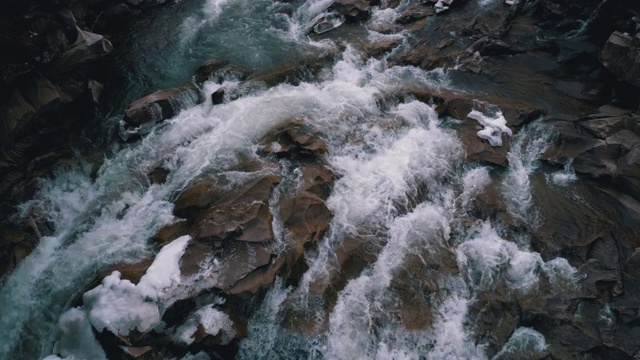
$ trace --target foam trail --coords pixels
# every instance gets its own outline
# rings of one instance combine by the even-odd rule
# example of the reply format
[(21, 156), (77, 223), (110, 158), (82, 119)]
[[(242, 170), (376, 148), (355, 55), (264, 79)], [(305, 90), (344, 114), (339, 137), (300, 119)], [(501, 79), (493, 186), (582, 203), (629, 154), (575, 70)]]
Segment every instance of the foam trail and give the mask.
[(552, 142), (553, 136), (553, 129), (540, 122), (535, 122), (521, 129), (514, 139), (510, 150), (507, 156), (509, 163), (508, 172), (502, 184), (502, 193), (507, 205), (507, 209), (514, 218), (526, 224), (533, 226), (537, 226), (538, 219), (536, 211), (531, 211), (533, 204), (533, 199), (531, 193), (531, 189), (530, 176), (537, 168), (539, 164), (539, 158)]

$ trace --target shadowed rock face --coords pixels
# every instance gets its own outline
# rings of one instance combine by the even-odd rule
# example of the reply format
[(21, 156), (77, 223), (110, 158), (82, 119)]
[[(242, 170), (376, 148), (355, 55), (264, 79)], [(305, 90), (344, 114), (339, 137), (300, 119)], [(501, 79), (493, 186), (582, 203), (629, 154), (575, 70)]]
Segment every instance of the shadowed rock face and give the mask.
[(617, 76), (636, 86), (640, 86), (640, 64), (637, 62), (640, 57), (640, 38), (621, 33), (617, 31), (611, 34), (604, 47), (601, 54), (603, 65)]

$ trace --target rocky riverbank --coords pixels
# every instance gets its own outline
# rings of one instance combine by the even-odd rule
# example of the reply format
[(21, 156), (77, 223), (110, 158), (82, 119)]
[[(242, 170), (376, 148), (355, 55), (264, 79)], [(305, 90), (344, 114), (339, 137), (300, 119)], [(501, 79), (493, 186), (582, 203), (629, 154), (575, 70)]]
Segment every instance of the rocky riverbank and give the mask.
[[(476, 168), (486, 169), (487, 182), (450, 226), (448, 238), (464, 237), (466, 227), (483, 222), (500, 223), (502, 233), (529, 238), (528, 249), (538, 254), (536, 295), (516, 290), (510, 282), (517, 252), (505, 240), (495, 252), (498, 268), (477, 276), (455, 259), (474, 259), (473, 240), (465, 246), (442, 244), (437, 256), (424, 254), (417, 248), (387, 286), (394, 299), (389, 317), (409, 330), (420, 331), (433, 327), (438, 315), (431, 302), (443, 291), (442, 279), (450, 275), (462, 276), (477, 292), (466, 315), (475, 331), (469, 342), (482, 345), (488, 357), (515, 358), (506, 351), (519, 328), (533, 329), (547, 340), (545, 348), (518, 344), (535, 359), (631, 359), (639, 356), (640, 274), (637, 270), (640, 245), (640, 60), (640, 4), (624, 0), (444, 1), (415, 1), (335, 0), (307, 28), (313, 41), (331, 40), (341, 50), (351, 45), (365, 59), (382, 59), (384, 68), (408, 66), (428, 71), (443, 67), (449, 80), (445, 87), (399, 86), (377, 93), (376, 104), (383, 110), (415, 100), (433, 106), (442, 126), (460, 140), (461, 163), (451, 164), (454, 173)], [(111, 293), (125, 286), (144, 291), (157, 272), (153, 256), (105, 269), (70, 302), (88, 313), (97, 339), (107, 358), (151, 359), (180, 357), (199, 353), (214, 359), (237, 357), (241, 341), (249, 335), (250, 322), (273, 287), (306, 288), (309, 299), (321, 299), (319, 307), (302, 308), (294, 293), (282, 300), (282, 318), (275, 319), (284, 330), (313, 338), (328, 330), (335, 307), (345, 306), (338, 294), (350, 291), (348, 285), (387, 255), (366, 241), (387, 229), (366, 229), (342, 240), (332, 251), (325, 274), (311, 280), (303, 278), (310, 268), (308, 257), (322, 253), (320, 240), (333, 231), (334, 215), (327, 204), (342, 174), (327, 162), (331, 154), (327, 131), (292, 111), (290, 118), (252, 141), (252, 155), (236, 162), (222, 174), (203, 174), (171, 196), (173, 221), (148, 239), (148, 245), (162, 252), (180, 244), (177, 277), (188, 280), (187, 290), (144, 300), (153, 305), (163, 325), (131, 328), (117, 322), (97, 329), (91, 310)], [(8, 217), (10, 207), (33, 196), (35, 180), (74, 158), (68, 130), (96, 112), (105, 75), (99, 70), (114, 46), (105, 35), (115, 31), (123, 13), (133, 20), (156, 2), (114, 3), (103, 1), (23, 6), (20, 17), (4, 23), (12, 32), (0, 46), (12, 48), (16, 57), (2, 65), (5, 99), (1, 194), (7, 194), (3, 212)], [(128, 105), (118, 126), (119, 147), (135, 146), (156, 127), (193, 105), (224, 106), (255, 92), (327, 79), (327, 71), (339, 61), (341, 52), (332, 46), (306, 57), (298, 58), (273, 69), (256, 71), (220, 58), (207, 60), (183, 86), (155, 91)], [(1, 274), (9, 274), (49, 230), (36, 213), (7, 223), (0, 229)], [(393, 205), (401, 213), (444, 194), (433, 194), (434, 182), (417, 183), (407, 203)], [(409, 118), (383, 112), (371, 115), (371, 127), (390, 133), (406, 128)], [(164, 183), (172, 176), (170, 168), (149, 166), (144, 176), (150, 186)], [(519, 185), (530, 190), (528, 199), (517, 199), (504, 184), (528, 171)], [(297, 2), (282, 2), (282, 14), (293, 17)], [(464, 199), (466, 188), (450, 188), (455, 199)], [(346, 142), (355, 147), (369, 140), (356, 137)], [(372, 13), (387, 8), (392, 16), (372, 17)], [(69, 355), (62, 341), (56, 355)], [(579, 272), (554, 276), (570, 267)], [(443, 170), (444, 183), (455, 176)], [(574, 275), (575, 283), (557, 279)], [(341, 122), (355, 121), (345, 115)]]

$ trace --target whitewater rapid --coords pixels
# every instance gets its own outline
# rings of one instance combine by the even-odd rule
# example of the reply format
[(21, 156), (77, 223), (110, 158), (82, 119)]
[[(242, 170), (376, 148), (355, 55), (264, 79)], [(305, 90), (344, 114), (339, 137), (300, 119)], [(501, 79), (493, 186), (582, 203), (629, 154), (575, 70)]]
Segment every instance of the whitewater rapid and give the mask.
[[(525, 242), (489, 220), (463, 225), (472, 202), (493, 180), (490, 168), (464, 165), (464, 146), (454, 132), (443, 124), (432, 106), (410, 98), (398, 100), (394, 97), (403, 87), (434, 88), (449, 86), (444, 70), (428, 72), (412, 67), (387, 67), (386, 60), (363, 59), (354, 46), (347, 46), (336, 62), (315, 81), (255, 90), (235, 100), (214, 106), (209, 99), (154, 127), (144, 139), (107, 157), (95, 175), (89, 163), (62, 170), (52, 180), (42, 180), (37, 197), (21, 205), (19, 216), (44, 218), (54, 227), (51, 235), (43, 237), (35, 251), (16, 268), (0, 288), (0, 308), (4, 309), (0, 321), (0, 359), (12, 359), (18, 353), (30, 358), (43, 358), (52, 354), (68, 358), (106, 358), (90, 330), (107, 328), (125, 334), (133, 328), (148, 330), (160, 325), (163, 309), (212, 283), (211, 279), (181, 279), (178, 262), (189, 238), (181, 238), (159, 251), (154, 264), (174, 264), (161, 271), (152, 265), (138, 285), (124, 282), (116, 272), (108, 275), (101, 285), (87, 288), (101, 271), (115, 264), (132, 263), (155, 255), (147, 241), (163, 226), (174, 221), (172, 200), (194, 180), (204, 175), (222, 176), (232, 170), (243, 158), (261, 161), (255, 152), (258, 141), (274, 129), (300, 117), (325, 135), (329, 149), (328, 164), (338, 177), (327, 203), (334, 216), (327, 234), (307, 256), (308, 269), (297, 288), (287, 288), (278, 279), (249, 323), (249, 336), (240, 343), (240, 359), (308, 358), (313, 359), (485, 359), (487, 344), (475, 343), (473, 319), (468, 318), (469, 309), (479, 293), (504, 285), (514, 294), (534, 294), (542, 276), (557, 284), (575, 281), (576, 271), (563, 259), (544, 260)], [(529, 179), (537, 168), (536, 160), (551, 139), (545, 129), (531, 125), (514, 136), (507, 171), (501, 185), (510, 214), (527, 226), (537, 226)], [(312, 290), (322, 283), (330, 281), (339, 269), (335, 251), (353, 238), (376, 255), (375, 260), (341, 289), (327, 313), (326, 300)], [(430, 326), (410, 330), (397, 315), (403, 301), (393, 285), (398, 281), (415, 286), (406, 269), (430, 276), (437, 293), (417, 295), (434, 310)], [(284, 49), (299, 43), (310, 46), (304, 34), (309, 24), (323, 14), (332, 1), (307, 1), (298, 8), (285, 28), (252, 29), (276, 34)], [(209, 0), (201, 11), (184, 21), (182, 45), (187, 47), (209, 26), (225, 19), (226, 8), (250, 3), (240, 0)], [(229, 319), (216, 310), (215, 302), (186, 320), (174, 336), (188, 344), (195, 319), (207, 322), (210, 333), (230, 332)], [(495, 358), (504, 360), (526, 348), (542, 353), (547, 346), (543, 336), (531, 328), (518, 328)], [(309, 316), (313, 331), (305, 334), (281, 326), (285, 305)], [(146, 175), (160, 166), (170, 171), (165, 184), (152, 184)], [(397, 10), (375, 10), (373, 20), (391, 19), (412, 2), (404, 0)], [(230, 90), (241, 85), (229, 78), (224, 84), (206, 83), (202, 90), (205, 96), (223, 86)], [(431, 267), (445, 257), (460, 270), (440, 273)], [(311, 44), (315, 52), (336, 47), (328, 41)], [(503, 124), (499, 136), (509, 136), (508, 128)], [(257, 8), (267, 9), (266, 1), (258, 2)]]

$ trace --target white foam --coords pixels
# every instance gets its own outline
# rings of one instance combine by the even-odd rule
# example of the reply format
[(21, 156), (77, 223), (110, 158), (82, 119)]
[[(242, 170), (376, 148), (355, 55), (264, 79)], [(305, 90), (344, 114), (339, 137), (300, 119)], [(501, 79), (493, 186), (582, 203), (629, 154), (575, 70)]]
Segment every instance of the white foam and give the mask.
[(509, 242), (501, 238), (489, 223), (484, 223), (471, 239), (461, 244), (456, 251), (459, 264), (469, 282), (476, 291), (489, 291), (497, 285), (502, 282), (511, 290), (523, 293), (527, 293), (535, 290), (543, 272), (554, 286), (575, 284), (578, 279), (576, 269), (570, 266), (566, 259), (557, 258), (545, 263), (538, 253), (519, 249), (515, 243)]
[(483, 192), (486, 186), (490, 184), (491, 178), (487, 167), (477, 167), (465, 172), (462, 179), (462, 192), (459, 197), (461, 209), (466, 210), (471, 200)]
[(562, 258), (556, 258), (549, 261), (544, 264), (544, 270), (545, 274), (549, 279), (550, 284), (556, 289), (561, 289), (563, 288), (568, 289), (575, 288), (583, 276), (577, 269), (570, 265), (566, 259)]
[(547, 174), (546, 177), (547, 181), (555, 185), (560, 186), (565, 186), (572, 182), (576, 181), (578, 179), (576, 174), (573, 168), (570, 163), (566, 165), (562, 171), (558, 171), (551, 174)]
[(533, 203), (530, 178), (539, 166), (539, 158), (551, 143), (553, 135), (553, 128), (541, 122), (536, 122), (522, 128), (515, 137), (507, 157), (509, 161), (508, 171), (502, 185), (502, 193), (506, 203), (508, 212), (517, 220), (534, 227), (538, 225), (538, 214), (534, 211), (532, 211)]
[(503, 346), (501, 350), (491, 359), (494, 360), (503, 360), (521, 358), (524, 353), (527, 359), (539, 359), (545, 357), (548, 346), (545, 337), (534, 329), (523, 327), (521, 327), (516, 329), (507, 342)]
[(486, 114), (476, 109), (474, 109), (466, 116), (477, 121), (485, 128), (477, 132), (477, 136), (488, 141), (490, 145), (494, 147), (498, 146), (502, 146), (502, 135), (503, 133), (509, 136), (513, 135), (511, 129), (507, 126), (507, 122), (500, 110), (496, 111), (496, 113), (491, 116)]

